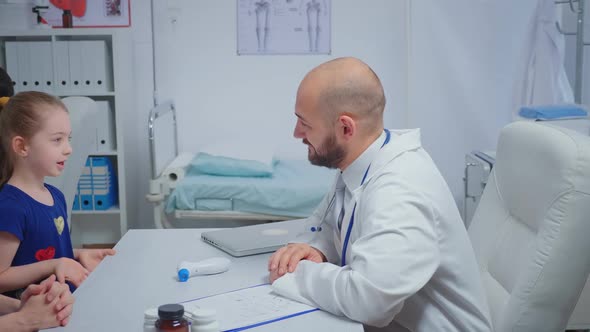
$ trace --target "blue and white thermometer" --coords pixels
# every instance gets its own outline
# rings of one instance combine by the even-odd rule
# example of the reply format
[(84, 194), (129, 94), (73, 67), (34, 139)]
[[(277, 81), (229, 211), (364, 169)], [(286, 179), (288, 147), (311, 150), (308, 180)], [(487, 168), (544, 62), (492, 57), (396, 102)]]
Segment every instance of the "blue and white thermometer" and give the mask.
[(183, 261), (179, 264), (177, 270), (178, 280), (181, 282), (185, 282), (191, 277), (198, 275), (203, 275), (218, 274), (224, 272), (228, 270), (231, 262), (228, 258), (222, 257), (215, 257), (195, 262)]

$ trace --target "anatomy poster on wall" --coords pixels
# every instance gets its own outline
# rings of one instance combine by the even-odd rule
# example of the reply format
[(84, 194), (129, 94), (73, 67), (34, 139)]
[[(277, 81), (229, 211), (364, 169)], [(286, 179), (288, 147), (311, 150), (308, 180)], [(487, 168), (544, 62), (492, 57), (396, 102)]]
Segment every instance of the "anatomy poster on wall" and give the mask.
[(238, 55), (255, 54), (331, 54), (331, 0), (237, 0), (237, 51)]
[(53, 27), (62, 27), (62, 16), (65, 10), (69, 10), (72, 16), (73, 27), (130, 27), (130, 0), (49, 0), (49, 8), (43, 16), (49, 25)]

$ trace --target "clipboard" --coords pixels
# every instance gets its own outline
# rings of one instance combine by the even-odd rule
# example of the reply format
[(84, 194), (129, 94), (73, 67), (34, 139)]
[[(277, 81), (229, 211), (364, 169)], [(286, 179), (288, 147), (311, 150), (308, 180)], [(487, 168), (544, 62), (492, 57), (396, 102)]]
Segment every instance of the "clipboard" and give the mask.
[(274, 293), (270, 284), (266, 283), (199, 298), (181, 302), (181, 304), (188, 304), (208, 309), (215, 309), (217, 312), (217, 319), (220, 325), (220, 331), (241, 331), (272, 323), (317, 311), (320, 309), (291, 300)]

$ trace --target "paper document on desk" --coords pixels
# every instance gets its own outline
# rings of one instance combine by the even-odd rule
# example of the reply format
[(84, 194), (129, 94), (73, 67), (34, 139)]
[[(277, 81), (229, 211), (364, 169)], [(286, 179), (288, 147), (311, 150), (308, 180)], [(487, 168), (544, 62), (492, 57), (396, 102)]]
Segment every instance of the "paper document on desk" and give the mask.
[(239, 331), (285, 319), (319, 310), (319, 309), (285, 298), (273, 292), (270, 284), (263, 284), (245, 288), (184, 302), (183, 304), (187, 304), (196, 305), (204, 309), (215, 309), (217, 312), (217, 319), (220, 325), (222, 331)]

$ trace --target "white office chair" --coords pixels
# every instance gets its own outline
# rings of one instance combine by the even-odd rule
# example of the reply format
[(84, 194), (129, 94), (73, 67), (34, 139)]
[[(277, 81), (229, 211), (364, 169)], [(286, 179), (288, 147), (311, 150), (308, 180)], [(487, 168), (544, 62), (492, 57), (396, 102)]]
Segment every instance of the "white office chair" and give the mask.
[(80, 97), (76, 96), (63, 98), (62, 100), (68, 109), (71, 123), (72, 133), (71, 145), (73, 151), (67, 161), (63, 173), (58, 177), (50, 177), (46, 178), (46, 182), (55, 186), (62, 191), (66, 199), (68, 211), (68, 221), (71, 223), (72, 208), (77, 189), (77, 185), (88, 157), (91, 152), (96, 150), (96, 120), (98, 109), (94, 100), (87, 97)]
[[(577, 303), (590, 271), (590, 138), (568, 129), (528, 122), (515, 122), (505, 127), (501, 132), (498, 144), (496, 162), (469, 228), (469, 233), (480, 268), (495, 331), (564, 331)], [(585, 315), (585, 320), (590, 319), (589, 310), (587, 301), (581, 299), (576, 311)]]

